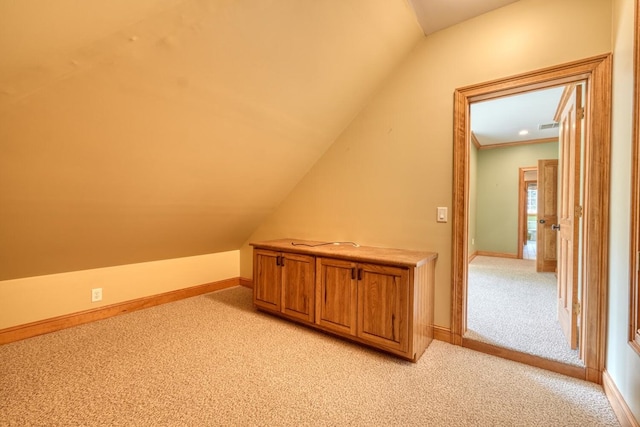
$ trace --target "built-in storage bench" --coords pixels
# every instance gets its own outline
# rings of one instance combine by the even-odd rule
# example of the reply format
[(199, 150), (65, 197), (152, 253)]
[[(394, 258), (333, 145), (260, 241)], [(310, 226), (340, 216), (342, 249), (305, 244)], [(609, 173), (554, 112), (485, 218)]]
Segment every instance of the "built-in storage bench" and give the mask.
[(418, 360), (433, 339), (433, 308), (436, 253), (338, 244), (290, 239), (253, 242), (253, 301), (257, 308), (394, 354), (414, 362)]

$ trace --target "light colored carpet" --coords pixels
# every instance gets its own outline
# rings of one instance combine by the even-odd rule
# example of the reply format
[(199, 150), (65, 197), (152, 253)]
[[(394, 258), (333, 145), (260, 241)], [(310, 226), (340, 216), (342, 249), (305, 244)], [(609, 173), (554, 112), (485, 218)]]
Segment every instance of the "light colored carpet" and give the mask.
[(1, 346), (0, 350), (0, 426), (286, 426), (614, 426), (618, 423), (600, 386), (436, 341), (428, 349), (416, 365), (253, 310), (250, 289), (232, 288)]
[(478, 256), (469, 264), (468, 277), (468, 287), (467, 330), (465, 337), (576, 366), (584, 366), (576, 350), (571, 350), (557, 320), (557, 292), (556, 277), (554, 273), (536, 273), (535, 268), (535, 261)]

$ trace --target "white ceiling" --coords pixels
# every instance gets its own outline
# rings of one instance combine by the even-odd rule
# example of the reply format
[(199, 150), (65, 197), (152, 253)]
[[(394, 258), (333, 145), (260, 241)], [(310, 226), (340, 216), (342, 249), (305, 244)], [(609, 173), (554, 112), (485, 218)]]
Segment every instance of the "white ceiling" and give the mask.
[(418, 21), (426, 36), (427, 35), (456, 24), (517, 1), (519, 0), (409, 0), (416, 14)]
[[(471, 128), (480, 145), (488, 145), (557, 137), (559, 129), (555, 128), (544, 130), (539, 130), (539, 125), (553, 123), (556, 110), (564, 88), (560, 87), (546, 89), (471, 104)], [(519, 132), (525, 130), (529, 132), (525, 135), (520, 135)]]

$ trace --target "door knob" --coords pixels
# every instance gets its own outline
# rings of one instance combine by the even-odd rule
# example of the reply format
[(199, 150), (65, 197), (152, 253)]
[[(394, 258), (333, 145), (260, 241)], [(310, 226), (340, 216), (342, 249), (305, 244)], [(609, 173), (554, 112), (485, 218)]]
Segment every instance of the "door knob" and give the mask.
[(540, 220), (539, 221), (540, 224), (545, 224), (546, 222), (546, 220), (542, 219)]
[(552, 224), (551, 227), (551, 229), (555, 231), (559, 231), (560, 229), (560, 225), (558, 224)]

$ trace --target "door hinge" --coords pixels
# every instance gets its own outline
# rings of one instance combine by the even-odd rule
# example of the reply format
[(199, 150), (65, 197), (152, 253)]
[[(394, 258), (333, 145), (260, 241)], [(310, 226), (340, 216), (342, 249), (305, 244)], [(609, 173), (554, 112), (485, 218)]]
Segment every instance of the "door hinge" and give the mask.
[(573, 305), (573, 310), (574, 314), (579, 315), (581, 312), (581, 304), (579, 302), (575, 302)]
[(579, 205), (575, 207), (575, 217), (580, 218), (583, 216), (583, 207)]
[(581, 120), (585, 118), (585, 108), (583, 107), (579, 109), (578, 112), (579, 119), (581, 119)]

